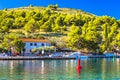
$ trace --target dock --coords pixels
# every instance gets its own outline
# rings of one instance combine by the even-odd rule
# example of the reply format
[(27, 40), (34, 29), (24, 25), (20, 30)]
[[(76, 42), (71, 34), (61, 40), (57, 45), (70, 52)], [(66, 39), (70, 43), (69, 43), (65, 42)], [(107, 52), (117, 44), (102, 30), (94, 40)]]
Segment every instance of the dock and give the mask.
[(45, 56), (41, 57), (35, 56), (30, 57), (26, 56), (2, 56), (1, 58), (0, 56), (0, 60), (67, 60), (74, 59), (76, 58), (64, 57), (43, 57)]

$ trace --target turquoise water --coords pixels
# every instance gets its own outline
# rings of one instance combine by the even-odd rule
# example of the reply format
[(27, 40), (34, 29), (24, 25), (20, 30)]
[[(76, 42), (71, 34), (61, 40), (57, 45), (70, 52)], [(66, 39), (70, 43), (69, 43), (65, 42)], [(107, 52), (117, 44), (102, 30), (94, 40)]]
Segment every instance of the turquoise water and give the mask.
[(41, 60), (19, 61), (11, 61), (13, 60), (7, 61), (0, 61), (0, 80), (120, 80), (120, 59), (114, 59), (114, 61), (111, 57), (111, 59), (87, 59), (81, 60), (82, 69), (80, 71), (80, 75), (76, 70), (76, 60)]

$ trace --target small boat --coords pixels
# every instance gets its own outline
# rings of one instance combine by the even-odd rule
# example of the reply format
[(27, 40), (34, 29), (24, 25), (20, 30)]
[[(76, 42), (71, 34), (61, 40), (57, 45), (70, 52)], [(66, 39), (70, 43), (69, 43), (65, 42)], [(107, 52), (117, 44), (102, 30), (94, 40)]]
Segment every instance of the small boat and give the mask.
[(85, 55), (80, 52), (76, 52), (72, 53), (69, 57), (74, 58), (85, 58), (83, 59), (87, 58), (86, 59), (90, 56), (86, 55)]
[(107, 53), (103, 55), (105, 55), (105, 57), (114, 57), (115, 56), (114, 53)]
[(80, 58), (87, 58), (85, 59), (90, 58), (86, 55), (81, 55)]

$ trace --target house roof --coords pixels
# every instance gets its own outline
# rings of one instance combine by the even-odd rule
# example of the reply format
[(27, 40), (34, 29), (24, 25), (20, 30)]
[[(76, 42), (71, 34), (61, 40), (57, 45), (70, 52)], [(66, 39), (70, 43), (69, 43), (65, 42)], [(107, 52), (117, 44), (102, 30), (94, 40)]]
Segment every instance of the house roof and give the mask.
[(44, 42), (49, 43), (49, 40), (47, 39), (35, 39), (25, 38), (23, 38), (19, 40), (22, 40), (22, 42)]

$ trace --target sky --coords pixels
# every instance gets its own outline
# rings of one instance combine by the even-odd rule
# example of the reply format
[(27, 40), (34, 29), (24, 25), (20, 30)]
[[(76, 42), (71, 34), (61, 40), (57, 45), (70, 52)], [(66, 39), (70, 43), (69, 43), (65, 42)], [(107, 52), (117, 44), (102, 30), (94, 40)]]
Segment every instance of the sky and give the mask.
[(84, 11), (89, 12), (98, 16), (106, 15), (109, 16), (116, 18), (118, 21), (120, 18), (120, 0), (1, 0), (0, 3), (0, 9), (9, 8), (16, 8), (20, 7), (29, 6), (31, 4), (34, 6), (44, 6), (46, 7), (50, 4), (54, 4), (52, 5), (57, 4), (58, 4), (60, 8), (70, 8), (79, 9)]

